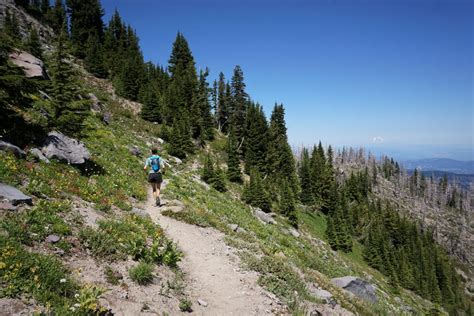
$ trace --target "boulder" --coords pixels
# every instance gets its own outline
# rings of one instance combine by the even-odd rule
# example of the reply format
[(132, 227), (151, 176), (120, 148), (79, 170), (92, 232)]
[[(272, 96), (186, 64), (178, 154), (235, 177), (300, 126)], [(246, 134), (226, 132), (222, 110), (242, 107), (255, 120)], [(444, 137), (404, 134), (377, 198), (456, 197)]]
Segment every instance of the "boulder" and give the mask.
[(268, 214), (257, 208), (257, 209), (254, 210), (254, 215), (261, 221), (266, 224), (276, 224), (276, 221)]
[(102, 121), (107, 125), (109, 125), (112, 119), (112, 114), (110, 112), (106, 112), (103, 114)]
[(134, 207), (132, 209), (132, 213), (138, 216), (146, 218), (150, 216), (146, 211), (140, 208)]
[(0, 142), (0, 150), (7, 152), (13, 153), (17, 158), (21, 158), (25, 157), (26, 153), (22, 150), (19, 147), (7, 142), (1, 141)]
[(13, 187), (2, 183), (0, 183), (0, 198), (1, 200), (5, 200), (15, 206), (24, 203), (31, 205), (32, 205), (32, 198), (24, 194), (24, 193)]
[(368, 301), (372, 303), (376, 303), (378, 299), (375, 293), (375, 287), (371, 284), (364, 280), (357, 277), (351, 276), (344, 276), (346, 277), (335, 278), (330, 281), (336, 286), (340, 287), (358, 297), (364, 300)]
[(182, 164), (182, 160), (176, 157), (172, 156), (170, 156), (169, 160), (173, 162), (177, 165), (178, 165)]
[(102, 105), (100, 101), (95, 94), (91, 93), (89, 93), (88, 96), (91, 101), (91, 111), (97, 113), (101, 112), (102, 110)]
[(46, 163), (50, 163), (49, 159), (45, 157), (43, 153), (37, 148), (33, 148), (28, 151), (28, 152), (39, 161), (42, 161)]
[(45, 157), (49, 159), (54, 159), (76, 165), (84, 164), (88, 160), (90, 159), (90, 153), (82, 142), (64, 135), (58, 132), (50, 132), (44, 142), (43, 146), (41, 150)]
[(16, 65), (20, 67), (23, 71), (26, 77), (29, 78), (50, 79), (49, 78), (45, 70), (43, 62), (38, 58), (24, 51), (13, 51), (9, 56), (11, 62)]
[(290, 228), (289, 231), (290, 234), (295, 237), (298, 238), (300, 237), (300, 233), (295, 229), (294, 228)]
[(142, 155), (140, 148), (137, 146), (133, 145), (133, 146), (129, 148), (129, 150), (130, 154), (131, 154), (137, 157), (141, 157)]
[(59, 242), (61, 238), (59, 236), (52, 234), (54, 235), (51, 235), (47, 236), (45, 240), (46, 242), (54, 244), (55, 243)]
[(236, 224), (229, 224), (227, 225), (232, 231), (236, 232), (234, 231), (237, 231), (238, 227), (238, 225)]

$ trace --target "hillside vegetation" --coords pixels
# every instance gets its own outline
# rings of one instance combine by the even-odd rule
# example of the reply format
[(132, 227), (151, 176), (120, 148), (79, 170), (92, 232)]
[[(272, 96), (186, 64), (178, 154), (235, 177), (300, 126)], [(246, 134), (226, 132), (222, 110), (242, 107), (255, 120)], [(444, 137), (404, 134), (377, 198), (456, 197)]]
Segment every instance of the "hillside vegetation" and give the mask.
[[(188, 280), (178, 264), (187, 258), (143, 208), (147, 199), (147, 185), (142, 163), (152, 147), (157, 147), (166, 164), (164, 198), (184, 204), (178, 211), (170, 205), (158, 209), (163, 215), (201, 227), (210, 227), (224, 233), (226, 243), (236, 251), (243, 269), (257, 271), (259, 284), (286, 306), (281, 313), (362, 315), (439, 314), (472, 315), (472, 294), (464, 290), (470, 275), (463, 278), (459, 271), (472, 274), (469, 250), (452, 250), (444, 240), (447, 224), (434, 233), (435, 227), (416, 206), (422, 203), (459, 219), (467, 218), (472, 207), (465, 191), (451, 183), (429, 181), (419, 174), (407, 176), (397, 163), (387, 158), (378, 161), (361, 153), (336, 152), (319, 144), (295, 157), (288, 143), (284, 106), (276, 103), (268, 120), (261, 106), (247, 94), (243, 70), (236, 66), (229, 82), (221, 72), (211, 86), (207, 80), (209, 70), (197, 72), (189, 45), (183, 34), (178, 32), (167, 67), (144, 62), (136, 32), (115, 12), (106, 27), (102, 19), (103, 11), (98, 0), (57, 2), (51, 8), (47, 2), (6, 1), (0, 41), (0, 134), (3, 142), (0, 154), (0, 182), (15, 187), (32, 198), (31, 204), (2, 203), (0, 209), (0, 296), (2, 306), (17, 306), (20, 311), (78, 315), (124, 313), (119, 307), (131, 304), (128, 295), (136, 297), (140, 310), (174, 314), (193, 311), (186, 289)], [(52, 131), (79, 141), (90, 154), (80, 163), (51, 158), (49, 162), (31, 148), (42, 148)], [(44, 72), (34, 76), (16, 65), (12, 55), (25, 52), (44, 61)], [(352, 276), (363, 290), (353, 291), (337, 282)], [(463, 230), (467, 237), (451, 238), (463, 246), (473, 231)], [(149, 292), (157, 294), (159, 302), (146, 301)]]

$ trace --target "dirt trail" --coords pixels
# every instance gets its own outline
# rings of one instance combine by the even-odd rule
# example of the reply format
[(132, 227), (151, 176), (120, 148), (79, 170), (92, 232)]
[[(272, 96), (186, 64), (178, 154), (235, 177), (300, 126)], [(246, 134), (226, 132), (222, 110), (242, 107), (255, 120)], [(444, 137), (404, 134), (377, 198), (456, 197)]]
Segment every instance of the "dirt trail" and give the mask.
[[(201, 315), (262, 315), (281, 314), (282, 307), (263, 289), (256, 282), (258, 277), (256, 273), (240, 270), (237, 256), (233, 254), (233, 250), (225, 244), (223, 240), (224, 234), (212, 228), (203, 228), (192, 225), (161, 215), (160, 211), (167, 208), (166, 206), (158, 207), (154, 206), (150, 193), (146, 206), (146, 210), (150, 215), (165, 231), (168, 237), (175, 241), (184, 253), (184, 257), (179, 265), (186, 275), (188, 280), (187, 290), (192, 300), (194, 314)], [(207, 306), (200, 306), (197, 302), (198, 298), (205, 301)], [(168, 201), (162, 199), (163, 205)]]

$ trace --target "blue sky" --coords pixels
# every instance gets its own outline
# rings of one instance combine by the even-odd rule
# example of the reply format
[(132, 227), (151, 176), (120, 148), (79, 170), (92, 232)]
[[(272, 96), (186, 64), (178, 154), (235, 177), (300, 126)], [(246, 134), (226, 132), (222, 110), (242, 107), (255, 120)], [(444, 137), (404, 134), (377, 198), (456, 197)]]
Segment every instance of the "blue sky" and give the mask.
[(254, 1), (180, 0), (174, 1), (130, 0), (102, 0), (107, 22), (116, 7), (121, 16), (137, 30), (145, 58), (159, 64), (167, 64), (172, 44), (178, 30), (183, 32), (189, 43), (198, 67), (210, 67), (212, 80), (222, 71), (230, 79), (234, 65), (239, 64), (243, 69), (248, 92), (254, 100), (262, 103), (269, 117), (275, 101), (285, 105), (289, 140), (294, 145), (311, 144), (320, 140), (325, 144), (340, 145), (370, 145), (374, 142), (393, 147), (413, 146), (419, 144), (446, 149), (455, 145), (473, 153), (474, 120), (473, 81), (474, 1), (449, 0), (439, 1), (418, 0), (382, 1), (369, 0), (321, 1), (260, 0)]

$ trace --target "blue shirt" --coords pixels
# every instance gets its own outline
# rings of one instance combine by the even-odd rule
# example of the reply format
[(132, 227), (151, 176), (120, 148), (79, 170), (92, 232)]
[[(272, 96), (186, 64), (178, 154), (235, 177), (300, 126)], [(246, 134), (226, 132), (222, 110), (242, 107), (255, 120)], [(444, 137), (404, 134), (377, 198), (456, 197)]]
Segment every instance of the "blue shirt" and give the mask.
[(152, 167), (151, 166), (151, 160), (158, 157), (160, 166), (160, 171), (157, 172), (159, 172), (161, 171), (163, 167), (164, 167), (162, 158), (160, 156), (156, 155), (153, 155), (146, 159), (145, 163), (145, 167), (150, 167), (150, 169), (149, 173), (155, 173)]

